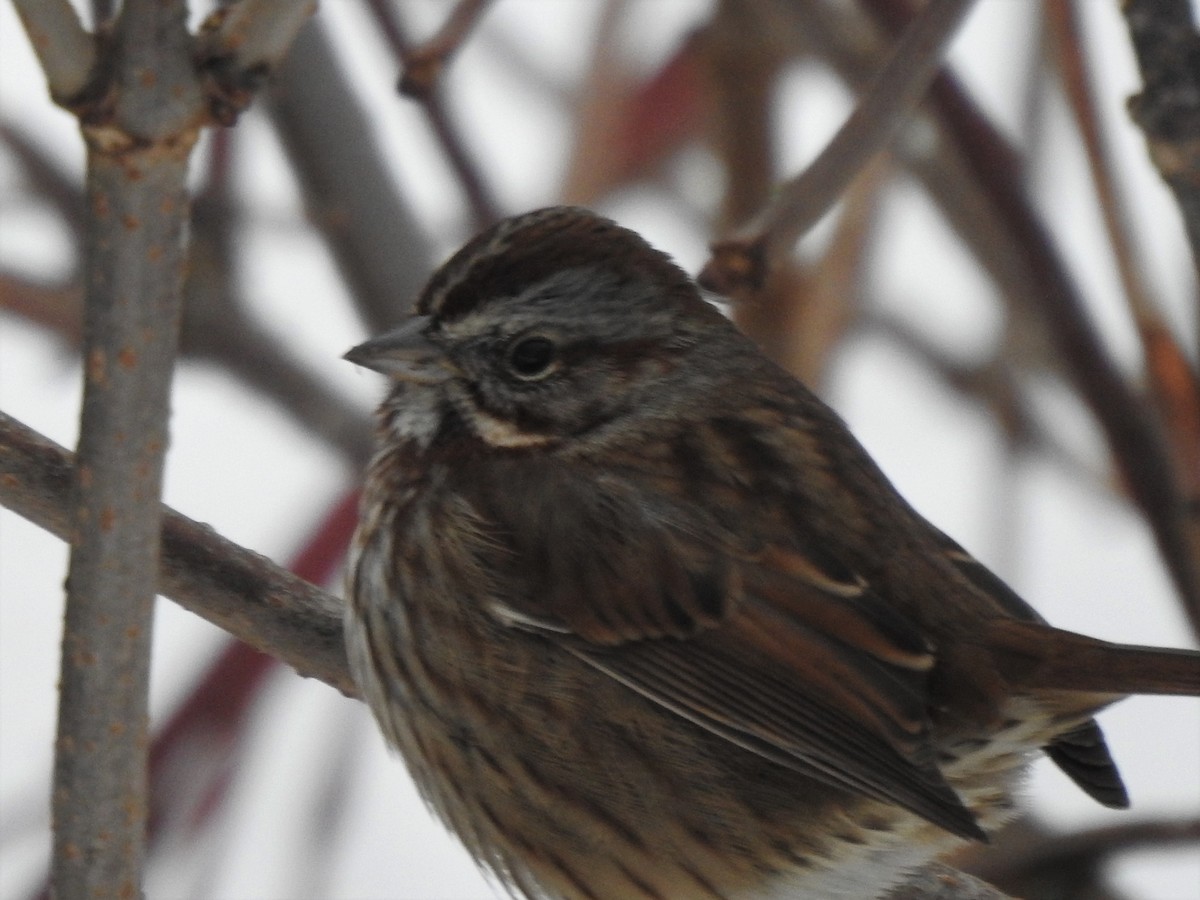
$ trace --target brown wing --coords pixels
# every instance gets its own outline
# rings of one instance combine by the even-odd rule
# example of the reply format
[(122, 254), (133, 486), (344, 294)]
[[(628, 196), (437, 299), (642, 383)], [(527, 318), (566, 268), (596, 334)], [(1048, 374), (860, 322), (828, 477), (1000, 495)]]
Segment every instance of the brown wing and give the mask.
[(863, 581), (832, 577), (794, 548), (766, 546), (747, 549), (693, 508), (674, 508), (666, 501), (633, 494), (621, 481), (604, 479), (587, 485), (546, 468), (522, 472), (518, 468), (487, 484), (504, 483), (504, 497), (477, 487), (471, 498), (482, 518), (496, 527), (489, 535), (495, 550), (486, 562), (509, 591), (494, 598), (493, 612), (504, 622), (555, 638), (582, 659), (662, 706), (755, 753), (833, 784), (904, 807), (957, 835), (982, 839), (983, 833), (936, 767), (929, 731), (926, 679), (934, 661), (919, 634)]

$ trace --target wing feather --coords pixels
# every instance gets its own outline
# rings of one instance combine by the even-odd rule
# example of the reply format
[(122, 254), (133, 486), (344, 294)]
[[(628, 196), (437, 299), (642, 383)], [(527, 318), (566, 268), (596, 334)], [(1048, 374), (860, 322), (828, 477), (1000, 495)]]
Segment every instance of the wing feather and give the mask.
[[(588, 481), (546, 468), (481, 477), (471, 498), (504, 550), (486, 561), (505, 590), (490, 606), (504, 624), (537, 631), (603, 672), (665, 708), (754, 753), (818, 779), (905, 808), (960, 836), (983, 839), (983, 832), (938, 770), (930, 733), (927, 678), (935, 660), (918, 632), (859, 576), (820, 565), (827, 553), (806, 555), (802, 548), (768, 545), (749, 550), (696, 508), (678, 509), (666, 498), (649, 498), (611, 477)], [(504, 494), (487, 492), (485, 486), (503, 483)], [(519, 507), (509, 502), (512, 495), (527, 498)]]

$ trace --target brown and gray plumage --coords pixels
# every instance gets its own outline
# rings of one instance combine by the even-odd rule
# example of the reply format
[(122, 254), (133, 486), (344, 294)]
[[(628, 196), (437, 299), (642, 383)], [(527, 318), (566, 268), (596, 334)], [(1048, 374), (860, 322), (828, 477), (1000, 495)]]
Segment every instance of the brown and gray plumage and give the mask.
[(349, 580), (347, 636), (353, 671), (387, 738), (401, 753), (426, 800), (480, 862), (517, 894), (563, 898), (870, 897), (929, 856), (984, 833), (1013, 815), (1013, 787), (1039, 747), (1101, 804), (1126, 806), (1127, 796), (1092, 714), (1130, 692), (1200, 694), (1200, 653), (1118, 646), (1050, 628), (1021, 598), (906, 504), (833, 412), (772, 362), (701, 296), (684, 273), (635, 234), (584, 210), (557, 207), (504, 221), (465, 246), (433, 277), (408, 323), (351, 351), (346, 358), (392, 377), (378, 420), (378, 450), (368, 472)]

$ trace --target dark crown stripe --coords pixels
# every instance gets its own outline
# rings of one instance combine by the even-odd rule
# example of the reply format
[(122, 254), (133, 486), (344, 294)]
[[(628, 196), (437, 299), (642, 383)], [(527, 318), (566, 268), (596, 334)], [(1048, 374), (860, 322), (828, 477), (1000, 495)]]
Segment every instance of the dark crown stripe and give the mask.
[(417, 311), (445, 321), (459, 319), (494, 297), (513, 296), (554, 274), (575, 267), (602, 266), (611, 271), (616, 260), (620, 275), (654, 282), (674, 291), (695, 292), (689, 278), (664, 254), (651, 247), (639, 235), (585, 209), (573, 207), (550, 207), (499, 223), (467, 243), (435, 275), (421, 296)]

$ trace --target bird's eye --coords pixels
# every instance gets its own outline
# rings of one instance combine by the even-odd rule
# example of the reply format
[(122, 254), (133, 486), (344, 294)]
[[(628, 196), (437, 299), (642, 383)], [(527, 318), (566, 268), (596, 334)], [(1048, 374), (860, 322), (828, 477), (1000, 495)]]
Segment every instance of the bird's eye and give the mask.
[(523, 379), (533, 379), (548, 373), (552, 367), (556, 357), (554, 341), (542, 336), (531, 336), (519, 340), (512, 345), (508, 352), (508, 364), (514, 374)]

